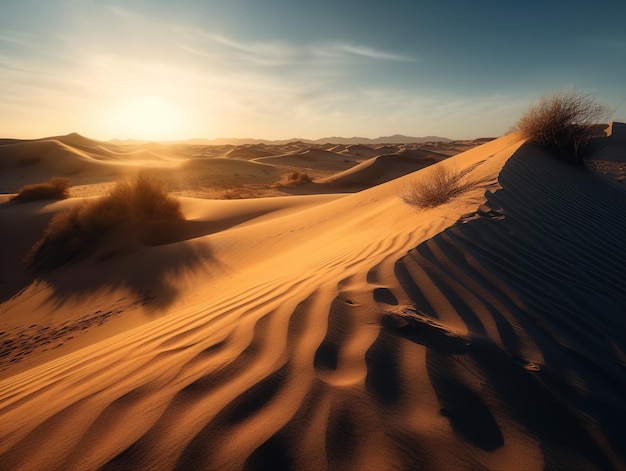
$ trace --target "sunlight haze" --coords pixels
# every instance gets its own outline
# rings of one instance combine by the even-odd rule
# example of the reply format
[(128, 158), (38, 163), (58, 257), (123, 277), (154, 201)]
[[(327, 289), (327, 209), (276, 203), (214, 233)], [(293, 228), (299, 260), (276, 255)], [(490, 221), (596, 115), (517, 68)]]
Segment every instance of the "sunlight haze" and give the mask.
[[(97, 139), (130, 138), (157, 140), (228, 137), (283, 139), (297, 137), (313, 139), (328, 136), (438, 135), (456, 138), (503, 135), (534, 99), (569, 85), (595, 96), (614, 109), (625, 96), (626, 60), (626, 36), (622, 20), (626, 7), (623, 2), (528, 2), (520, 6), (480, 6), (457, 1), (429, 2), (318, 2), (314, 4), (232, 1), (133, 2), (84, 0), (19, 1), (0, 4), (0, 130), (5, 137), (32, 138), (75, 131)], [(614, 120), (626, 121), (626, 105), (615, 112)]]

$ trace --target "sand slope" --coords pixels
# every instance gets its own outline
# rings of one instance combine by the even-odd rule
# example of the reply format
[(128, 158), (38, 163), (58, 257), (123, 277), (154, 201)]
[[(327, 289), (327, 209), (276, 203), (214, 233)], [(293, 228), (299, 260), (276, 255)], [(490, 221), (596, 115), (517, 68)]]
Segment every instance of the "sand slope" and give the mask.
[[(408, 206), (398, 197), (404, 187), (428, 175), (423, 170), (355, 194), (227, 202), (183, 201), (188, 221), (181, 227), (159, 228), (169, 242), (122, 238), (112, 258), (83, 260), (31, 285), (0, 305), (0, 322), (11, 328), (25, 314), (40, 336), (66, 340), (52, 351), (36, 345), (26, 358), (7, 364), (0, 383), (0, 461), (6, 469), (525, 469), (625, 469), (624, 440), (626, 377), (623, 273), (626, 265), (626, 192), (593, 175), (553, 161), (512, 135), (487, 143), (443, 162), (468, 173), (474, 188), (441, 207), (421, 211)], [(78, 325), (70, 340), (63, 327)], [(30, 205), (21, 214), (43, 210)]]
[(429, 157), (423, 158), (417, 158), (400, 155), (392, 154), (390, 155), (382, 155), (365, 161), (349, 169), (326, 178), (319, 179), (315, 182), (322, 184), (327, 184), (332, 188), (348, 190), (361, 190), (384, 183), (424, 168), (438, 161)]
[(292, 167), (297, 167), (305, 169), (317, 169), (322, 168), (326, 169), (330, 168), (335, 171), (341, 171), (354, 165), (354, 162), (346, 159), (346, 156), (333, 152), (320, 149), (308, 149), (298, 152), (266, 157), (259, 157), (254, 161), (271, 164), (275, 164)]

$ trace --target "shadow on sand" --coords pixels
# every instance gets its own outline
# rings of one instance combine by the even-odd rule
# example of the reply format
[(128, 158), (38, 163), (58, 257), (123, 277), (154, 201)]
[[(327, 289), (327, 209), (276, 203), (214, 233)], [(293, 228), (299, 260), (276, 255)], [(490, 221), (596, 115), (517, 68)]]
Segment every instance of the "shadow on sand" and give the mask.
[(191, 240), (207, 234), (209, 225), (190, 221), (174, 221), (172, 222), (146, 222), (129, 227), (104, 241), (90, 256), (53, 271), (39, 278), (52, 288), (53, 292), (48, 300), (56, 309), (71, 300), (79, 300), (98, 292), (104, 293), (122, 291), (128, 293), (129, 300), (148, 305), (148, 310), (163, 311), (176, 301), (186, 280), (202, 273), (202, 276), (208, 277), (223, 269), (214, 257), (210, 248), (206, 241), (195, 241)]
[[(404, 292), (414, 301), (416, 315), (385, 322), (384, 330), (425, 346), (428, 375), (440, 401), (441, 411), (459, 437), (488, 452), (503, 445), (502, 433), (490, 410), (494, 403), (501, 404), (510, 418), (520, 423), (542, 446), (546, 469), (590, 467), (596, 469), (616, 469), (616, 464), (626, 459), (626, 441), (622, 426), (626, 421), (626, 370), (624, 365), (626, 338), (626, 292), (622, 285), (626, 254), (623, 237), (626, 232), (626, 192), (606, 184), (591, 172), (566, 165), (528, 146), (521, 147), (507, 163), (500, 175), (501, 190), (487, 194), (487, 206), (412, 250), (396, 263), (396, 276)], [(443, 331), (436, 320), (445, 313), (430, 305), (412, 266), (418, 266), (448, 301), (469, 332), (466, 337)], [(487, 325), (496, 326), (499, 340), (487, 333)], [(480, 379), (480, 391), (472, 377)], [(527, 357), (534, 349), (539, 355)]]
[[(3, 313), (9, 313), (12, 319), (11, 324), (5, 323), (2, 334), (3, 340), (0, 350), (0, 369), (23, 360), (36, 351), (43, 352), (56, 349), (76, 337), (121, 316), (132, 316), (141, 313), (155, 316), (165, 314), (180, 297), (185, 284), (201, 278), (208, 279), (225, 268), (215, 259), (206, 240), (187, 240), (197, 237), (207, 229), (204, 225), (181, 221), (163, 223), (144, 223), (132, 230), (125, 230), (113, 235), (109, 234), (91, 253), (49, 272), (34, 275), (26, 273), (20, 283), (24, 287), (4, 305)], [(32, 308), (43, 311), (29, 322), (21, 321), (20, 311)], [(28, 318), (30, 312), (22, 312)], [(60, 315), (52, 315), (58, 311)]]

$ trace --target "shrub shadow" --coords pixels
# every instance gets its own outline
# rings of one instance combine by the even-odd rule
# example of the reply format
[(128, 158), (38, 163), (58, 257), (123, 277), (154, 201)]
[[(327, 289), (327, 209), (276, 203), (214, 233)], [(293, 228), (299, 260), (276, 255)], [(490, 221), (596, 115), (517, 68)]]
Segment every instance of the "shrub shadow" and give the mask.
[(79, 300), (100, 292), (115, 292), (121, 290), (127, 293), (127, 304), (132, 305), (139, 303), (147, 307), (148, 311), (164, 311), (178, 299), (181, 291), (179, 287), (188, 279), (195, 277), (200, 273), (207, 278), (224, 269), (215, 258), (206, 242), (194, 242), (190, 240), (204, 233), (206, 229), (202, 223), (195, 224), (188, 221), (178, 221), (166, 224), (177, 226), (173, 231), (156, 231), (157, 224), (144, 225), (138, 239), (133, 239), (137, 234), (120, 236), (130, 238), (121, 244), (117, 239), (101, 245), (93, 254), (80, 260), (39, 276), (39, 280), (44, 282), (52, 288), (53, 292), (47, 301), (57, 309), (70, 300)]

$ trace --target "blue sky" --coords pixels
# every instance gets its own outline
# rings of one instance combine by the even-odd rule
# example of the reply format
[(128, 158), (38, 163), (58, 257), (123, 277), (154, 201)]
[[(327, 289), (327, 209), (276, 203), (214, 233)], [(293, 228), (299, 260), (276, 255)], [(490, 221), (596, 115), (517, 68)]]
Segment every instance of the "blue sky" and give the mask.
[[(393, 134), (434, 135), (462, 138), (502, 135), (539, 96), (571, 86), (596, 96), (597, 100), (615, 109), (626, 96), (626, 1), (577, 1), (473, 2), (446, 0), (430, 1), (326, 1), (250, 0), (208, 1), (0, 0), (0, 136), (30, 138), (76, 131), (97, 139), (128, 138), (163, 140), (199, 137), (314, 138), (336, 135), (374, 137)], [(617, 110), (613, 119), (626, 122), (626, 103)]]

